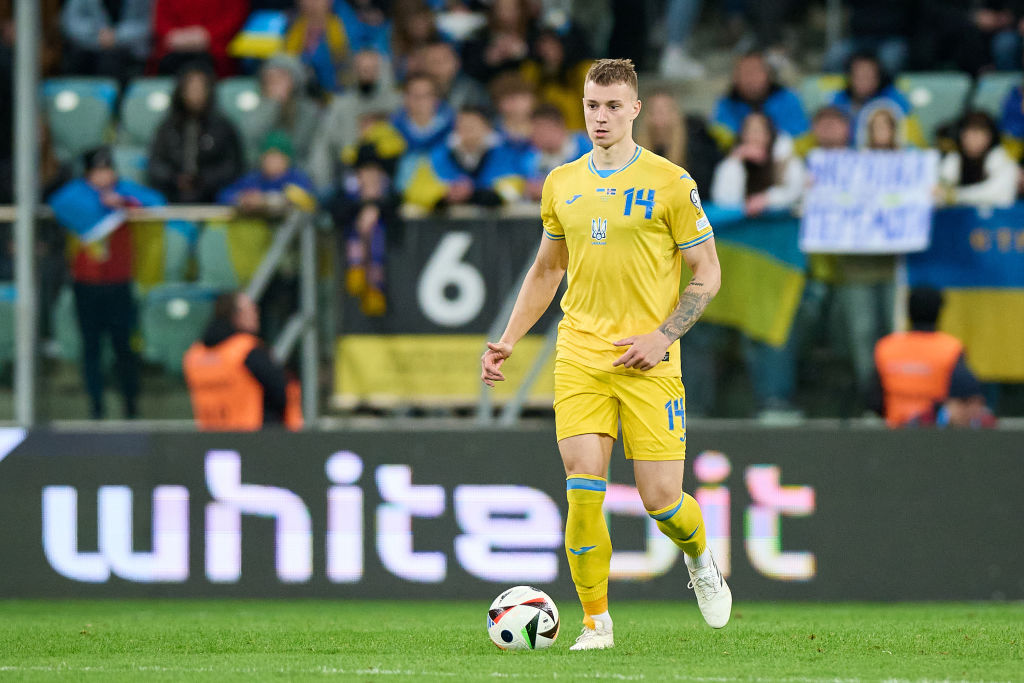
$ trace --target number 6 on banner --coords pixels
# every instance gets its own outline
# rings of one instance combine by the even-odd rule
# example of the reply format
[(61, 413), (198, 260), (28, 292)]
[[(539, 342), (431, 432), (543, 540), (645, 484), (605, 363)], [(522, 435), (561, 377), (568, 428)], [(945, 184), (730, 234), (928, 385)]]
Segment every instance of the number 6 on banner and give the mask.
[[(433, 323), (448, 327), (456, 327), (466, 324), (478, 316), (484, 305), (486, 290), (484, 279), (476, 267), (461, 260), (473, 240), (470, 232), (454, 231), (443, 236), (421, 273), (417, 289), (418, 303), (425, 316)], [(454, 296), (448, 297), (445, 290), (453, 286), (456, 291)]]

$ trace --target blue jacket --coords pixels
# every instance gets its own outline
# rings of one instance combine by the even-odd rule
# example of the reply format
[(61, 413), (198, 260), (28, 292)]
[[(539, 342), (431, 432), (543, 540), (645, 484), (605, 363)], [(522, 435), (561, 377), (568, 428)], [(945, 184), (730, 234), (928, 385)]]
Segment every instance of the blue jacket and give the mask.
[(265, 178), (259, 171), (252, 171), (246, 174), (218, 193), (217, 200), (219, 204), (234, 205), (239, 195), (247, 191), (274, 192), (283, 192), (286, 185), (294, 184), (314, 195), (314, 188), (311, 179), (302, 171), (292, 166), (284, 175), (274, 179)]
[(476, 189), (493, 189), (499, 179), (520, 175), (517, 155), (504, 143), (499, 143), (486, 152), (475, 169), (469, 169), (461, 166), (453, 152), (447, 145), (434, 149), (430, 156), (430, 163), (438, 179), (448, 186), (459, 180), (470, 180)]
[[(783, 132), (794, 138), (798, 138), (809, 130), (810, 124), (797, 95), (791, 90), (777, 85), (771, 92), (759, 108), (771, 121), (779, 132)], [(731, 134), (732, 141), (738, 136), (744, 120), (754, 109), (751, 105), (737, 97), (733, 92), (716, 102), (712, 120), (713, 126), (718, 130), (718, 136)], [(719, 139), (719, 144), (723, 143), (724, 139)]]
[(454, 128), (455, 112), (447, 103), (442, 102), (439, 107), (433, 119), (427, 126), (420, 128), (414, 124), (405, 110), (401, 108), (391, 116), (391, 123), (399, 132), (407, 143), (406, 153), (412, 155), (428, 153), (435, 147), (444, 146), (447, 138)]
[[(102, 239), (125, 222), (124, 211), (103, 205), (100, 192), (83, 179), (76, 179), (67, 183), (50, 196), (49, 203), (59, 224), (75, 235), (82, 242), (89, 243)], [(140, 206), (158, 206), (167, 204), (165, 198), (157, 191), (125, 179), (119, 179), (112, 191), (136, 202)]]
[(542, 180), (556, 167), (576, 160), (589, 152), (593, 147), (591, 140), (583, 132), (574, 132), (569, 135), (568, 142), (559, 155), (546, 155), (531, 145), (520, 157), (521, 174), (528, 180)]
[(98, 34), (101, 28), (110, 28), (114, 30), (117, 46), (127, 48), (137, 59), (145, 59), (149, 54), (151, 47), (150, 43), (152, 0), (125, 0), (120, 17), (115, 18), (110, 16), (102, 0), (68, 0), (61, 11), (60, 19), (62, 31), (77, 47), (88, 50), (99, 50)]
[(1024, 111), (1022, 111), (1022, 100), (1024, 100), (1024, 95), (1020, 86), (1015, 86), (1007, 96), (1003, 103), (1002, 114), (999, 123), (1000, 131), (1015, 138), (1024, 138)]
[(893, 85), (888, 85), (872, 98), (855, 108), (854, 104), (847, 90), (841, 90), (834, 93), (828, 103), (842, 110), (850, 119), (854, 147), (859, 146), (864, 141), (857, 139), (858, 132), (866, 129), (866, 124), (861, 120), (864, 112), (878, 109), (874, 105), (885, 102), (895, 110), (901, 111), (904, 117), (910, 117), (912, 106), (906, 96)]

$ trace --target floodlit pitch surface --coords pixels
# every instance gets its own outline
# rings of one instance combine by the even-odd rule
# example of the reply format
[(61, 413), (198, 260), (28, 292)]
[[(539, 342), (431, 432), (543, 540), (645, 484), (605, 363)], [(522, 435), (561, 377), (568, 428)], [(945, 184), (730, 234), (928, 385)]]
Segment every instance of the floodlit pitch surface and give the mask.
[(169, 681), (346, 680), (367, 681), (576, 680), (709, 681), (1024, 681), (1024, 604), (736, 604), (730, 626), (713, 632), (700, 619), (695, 603), (613, 603), (617, 645), (612, 651), (570, 653), (581, 615), (578, 605), (562, 600), (562, 632), (551, 650), (513, 653), (498, 651), (486, 637), (484, 603), (308, 601), (0, 601), (0, 680), (150, 680)]

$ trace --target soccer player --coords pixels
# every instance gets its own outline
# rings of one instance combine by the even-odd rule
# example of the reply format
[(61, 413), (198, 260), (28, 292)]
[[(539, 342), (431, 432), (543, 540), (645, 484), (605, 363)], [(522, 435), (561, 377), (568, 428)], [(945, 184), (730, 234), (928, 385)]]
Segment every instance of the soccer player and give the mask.
[[(541, 204), (544, 233), (536, 259), (525, 279), (501, 340), (489, 344), (482, 358), (482, 379), (488, 386), (505, 379), (500, 367), (551, 302), (566, 271), (569, 285), (561, 303), (564, 315), (559, 327), (555, 369), (555, 413), (558, 444), (566, 474), (568, 506), (565, 543), (571, 574), (584, 610), (584, 628), (571, 650), (605, 649), (614, 644), (607, 594), (612, 547), (602, 507), (611, 452), (621, 419), (626, 457), (632, 460), (637, 488), (648, 513), (682, 551), (701, 612), (709, 625), (721, 629), (728, 621), (733, 597), (705, 542), (705, 530), (699, 504), (682, 490), (685, 449), (685, 402), (679, 362), (679, 338), (691, 328), (720, 287), (721, 274), (711, 227), (702, 209), (696, 185), (686, 170), (635, 144), (632, 125), (641, 109), (636, 74), (631, 60), (605, 59), (596, 61), (586, 76), (583, 94), (584, 115), (593, 150), (582, 158), (554, 169), (544, 183)], [(679, 287), (683, 259), (694, 276), (680, 296)]]

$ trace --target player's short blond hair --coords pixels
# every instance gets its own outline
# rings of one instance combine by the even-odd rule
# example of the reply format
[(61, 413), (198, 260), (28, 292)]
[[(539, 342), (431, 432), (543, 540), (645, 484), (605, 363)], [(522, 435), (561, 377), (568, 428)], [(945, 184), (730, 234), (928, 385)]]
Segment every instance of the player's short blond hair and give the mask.
[(638, 79), (634, 64), (631, 59), (599, 59), (592, 64), (586, 75), (585, 82), (591, 82), (604, 86), (623, 83), (629, 86), (636, 96), (638, 92)]

